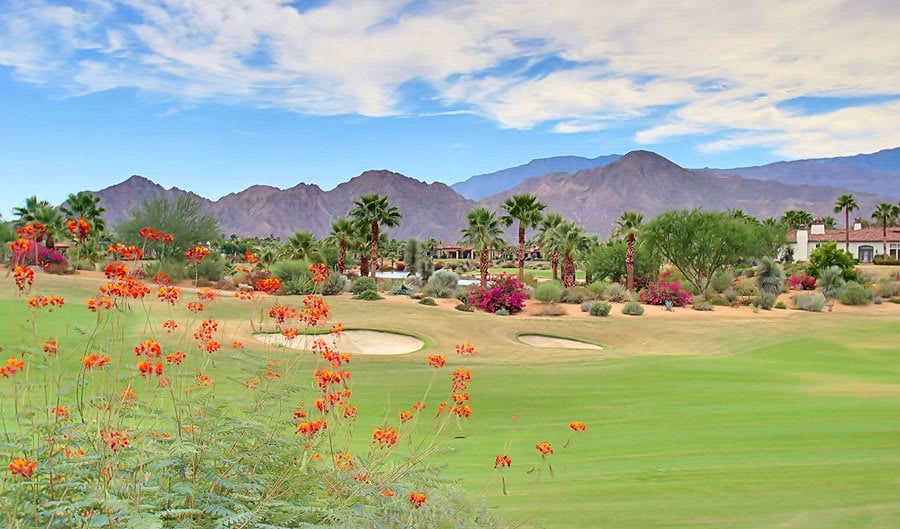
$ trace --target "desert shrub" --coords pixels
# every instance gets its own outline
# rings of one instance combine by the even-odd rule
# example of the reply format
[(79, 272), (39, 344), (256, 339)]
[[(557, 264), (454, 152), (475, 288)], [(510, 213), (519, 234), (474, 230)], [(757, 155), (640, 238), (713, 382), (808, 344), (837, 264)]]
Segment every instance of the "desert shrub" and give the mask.
[(771, 310), (774, 306), (777, 300), (777, 294), (775, 293), (762, 291), (752, 300), (752, 306), (766, 310)]
[(455, 306), (455, 309), (460, 311), (467, 312), (474, 312), (474, 307), (468, 303), (460, 303)]
[(787, 308), (786, 304), (782, 301), (778, 301), (775, 305), (774, 308), (776, 309), (783, 310), (787, 309)]
[(353, 299), (371, 301), (384, 299), (378, 294), (378, 292), (374, 290), (367, 290), (360, 293), (353, 297)]
[(885, 278), (878, 281), (875, 286), (875, 294), (883, 298), (889, 298), (900, 295), (900, 282), (890, 280)]
[(811, 290), (815, 289), (816, 283), (816, 278), (805, 273), (794, 273), (788, 277), (788, 284), (791, 290)]
[(491, 278), (485, 288), (480, 288), (472, 292), (470, 296), (470, 303), (489, 312), (496, 313), (501, 309), (513, 314), (521, 311), (527, 298), (527, 290), (524, 284), (518, 281), (514, 275), (501, 274)]
[(442, 269), (434, 272), (428, 280), (428, 285), (437, 287), (451, 291), (457, 287), (459, 280), (459, 276), (454, 272), (446, 269)]
[(589, 293), (584, 287), (576, 286), (567, 288), (563, 291), (560, 300), (561, 302), (571, 304), (579, 304), (592, 298)]
[(733, 303), (730, 301), (724, 295), (714, 295), (706, 296), (704, 301), (714, 306), (729, 306)]
[(370, 291), (376, 291), (377, 287), (375, 279), (365, 276), (367, 277), (361, 277), (357, 279), (352, 283), (351, 288), (351, 292), (356, 295), (362, 294), (363, 292)]
[(316, 287), (312, 280), (312, 274), (309, 269), (309, 262), (304, 260), (294, 259), (275, 262), (271, 267), (272, 276), (279, 279), (282, 284), (283, 293), (289, 295), (310, 294), (316, 291)]
[(713, 311), (713, 304), (708, 301), (703, 301), (697, 302), (695, 301), (692, 305), (693, 310), (702, 311)]
[(826, 304), (826, 299), (822, 294), (816, 293), (805, 293), (796, 295), (791, 299), (796, 307), (801, 310), (813, 312), (821, 312)]
[(833, 300), (839, 298), (845, 285), (842, 268), (837, 265), (833, 265), (822, 270), (819, 275), (817, 282), (822, 293), (827, 300)]
[(453, 293), (453, 297), (463, 303), (468, 303), (469, 298), (473, 290), (473, 286), (458, 286)]
[(436, 271), (443, 269), (446, 267), (446, 263), (443, 261), (437, 261), (433, 263), (433, 270)]
[(590, 304), (589, 313), (591, 316), (602, 317), (608, 316), (611, 310), (612, 306), (609, 302), (602, 301), (598, 301)]
[(563, 293), (564, 289), (561, 283), (557, 281), (544, 281), (537, 284), (533, 289), (531, 294), (532, 298), (543, 303), (551, 303), (560, 301)]
[(616, 283), (610, 283), (601, 297), (605, 301), (621, 302), (627, 300), (627, 291), (623, 285)]
[(540, 305), (536, 314), (538, 316), (559, 316), (566, 315), (567, 313), (564, 307), (554, 303)]
[(822, 244), (811, 253), (809, 258), (809, 262), (805, 270), (806, 274), (819, 278), (825, 269), (834, 266), (840, 267), (842, 278), (846, 281), (857, 280), (856, 268), (856, 260), (850, 253), (838, 248), (836, 242), (832, 241)]
[(584, 301), (580, 306), (581, 313), (582, 312), (589, 312), (590, 308), (590, 306), (594, 303), (590, 301)]
[(538, 279), (534, 277), (531, 273), (527, 272), (525, 272), (523, 278), (523, 283), (529, 286), (534, 286), (538, 284)]
[(738, 296), (755, 296), (759, 293), (759, 289), (756, 280), (753, 278), (742, 277), (737, 279), (733, 287)]
[(393, 288), (390, 292), (390, 294), (394, 295), (409, 296), (415, 293), (415, 291), (408, 288), (405, 283), (401, 282)]
[(681, 285), (679, 281), (669, 282), (664, 280), (653, 283), (639, 293), (639, 302), (654, 305), (664, 305), (671, 301), (673, 306), (681, 307), (686, 305), (691, 302), (693, 295), (689, 292), (681, 290)]
[(73, 266), (75, 270), (84, 271), (92, 271), (96, 270), (96, 264), (88, 260), (79, 260), (75, 261), (70, 261), (71, 265)]
[(433, 298), (429, 297), (423, 297), (418, 303), (423, 305), (432, 306), (436, 306), (437, 304)]
[(199, 262), (194, 270), (191, 270), (191, 274), (199, 278), (204, 278), (210, 281), (217, 281), (221, 280), (225, 273), (226, 266), (226, 262), (223, 256), (217, 253), (211, 252)]
[(873, 296), (873, 292), (864, 286), (852, 281), (847, 283), (839, 296), (839, 299), (842, 304), (849, 305), (867, 305), (872, 302)]
[(322, 284), (322, 295), (336, 295), (340, 294), (344, 291), (347, 282), (346, 278), (337, 271), (332, 271)]
[(172, 282), (180, 281), (186, 277), (186, 262), (175, 259), (171, 259), (162, 262), (158, 261), (150, 262), (144, 264), (143, 269), (145, 277), (154, 278), (160, 273), (168, 275)]
[(713, 274), (710, 280), (710, 285), (715, 292), (721, 293), (733, 285), (734, 279), (734, 274), (728, 270), (720, 270)]
[(638, 316), (642, 315), (644, 311), (644, 307), (638, 302), (634, 301), (630, 301), (624, 304), (622, 309), (622, 313), (626, 315), (633, 315)]
[(738, 294), (734, 288), (727, 288), (723, 294), (724, 298), (728, 304), (732, 304), (736, 302), (738, 298)]
[(900, 265), (900, 259), (892, 256), (879, 254), (873, 257), (873, 264), (878, 265)]
[(880, 296), (874, 296), (873, 299), (873, 303), (877, 305), (881, 305), (884, 301), (884, 298)]
[(404, 287), (405, 286), (411, 290), (416, 290), (422, 287), (424, 283), (422, 279), (417, 276), (409, 276), (403, 280)]
[(453, 297), (454, 291), (453, 289), (443, 286), (439, 284), (433, 284), (429, 282), (422, 290), (422, 291), (425, 296), (429, 296), (437, 298), (446, 299)]
[(785, 283), (785, 274), (783, 269), (780, 264), (770, 257), (766, 256), (760, 259), (755, 269), (758, 289), (763, 293), (776, 294), (780, 293)]
[(497, 315), (502, 316), (508, 316), (510, 315), (510, 311), (508, 309), (504, 308), (500, 308), (493, 312)]
[(608, 287), (608, 283), (601, 281), (596, 281), (591, 283), (585, 287), (590, 295), (592, 299), (597, 300), (601, 299), (603, 295), (606, 291)]

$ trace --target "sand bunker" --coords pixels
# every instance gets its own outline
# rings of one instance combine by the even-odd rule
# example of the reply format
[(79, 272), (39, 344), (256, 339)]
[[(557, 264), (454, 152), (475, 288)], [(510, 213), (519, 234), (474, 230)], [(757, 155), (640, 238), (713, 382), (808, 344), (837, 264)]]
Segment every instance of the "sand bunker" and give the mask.
[[(425, 342), (415, 337), (395, 333), (364, 330), (345, 330), (337, 340), (337, 347), (339, 351), (354, 354), (393, 355), (410, 353), (421, 349)], [(313, 341), (318, 338), (332, 339), (330, 335), (302, 335), (289, 339), (279, 333), (254, 334), (255, 338), (268, 344), (302, 350), (309, 350)]]
[(518, 336), (518, 340), (528, 345), (537, 347), (550, 348), (585, 349), (591, 349), (600, 350), (604, 349), (600, 346), (575, 340), (541, 335), (528, 334)]

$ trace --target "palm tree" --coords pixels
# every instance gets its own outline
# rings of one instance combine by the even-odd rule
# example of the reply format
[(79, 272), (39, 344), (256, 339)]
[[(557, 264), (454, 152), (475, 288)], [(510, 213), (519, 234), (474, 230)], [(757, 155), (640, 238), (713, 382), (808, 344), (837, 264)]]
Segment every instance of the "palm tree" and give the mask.
[(318, 242), (314, 234), (308, 231), (297, 231), (289, 237), (285, 244), (285, 249), (290, 258), (295, 259), (305, 259), (318, 262), (323, 260), (321, 253), (318, 247)]
[(485, 287), (487, 283), (490, 251), (498, 248), (505, 244), (502, 238), (503, 232), (501, 222), (496, 216), (495, 212), (484, 206), (477, 206), (467, 212), (466, 217), (467, 226), (461, 230), (461, 243), (473, 246), (475, 251), (479, 252), (479, 262), (481, 286)]
[(621, 215), (618, 221), (616, 221), (614, 230), (612, 236), (618, 238), (624, 238), (627, 244), (626, 263), (626, 290), (630, 291), (633, 290), (635, 258), (635, 241), (641, 225), (643, 221), (643, 213), (632, 210), (626, 210)]
[(507, 212), (499, 219), (504, 225), (510, 226), (518, 220), (518, 279), (521, 283), (524, 279), (525, 243), (525, 233), (527, 228), (536, 228), (541, 222), (543, 217), (541, 211), (546, 208), (546, 204), (539, 202), (536, 196), (529, 194), (512, 195), (500, 206)]
[(832, 216), (826, 216), (822, 218), (824, 227), (827, 230), (831, 230), (836, 229), (836, 221), (834, 217)]
[(355, 233), (352, 221), (347, 216), (342, 216), (332, 221), (330, 235), (322, 242), (332, 245), (337, 245), (338, 249), (338, 272), (343, 275), (346, 267), (346, 255), (347, 249), (355, 243)]
[(559, 257), (559, 253), (551, 248), (551, 244), (550, 235), (555, 227), (565, 221), (564, 217), (560, 214), (551, 212), (544, 216), (540, 227), (541, 233), (537, 238), (542, 247), (542, 253), (549, 252), (551, 262), (552, 278), (554, 281), (558, 280)]
[(98, 235), (106, 231), (106, 224), (102, 217), (106, 209), (99, 205), (101, 198), (86, 191), (81, 191), (74, 194), (69, 194), (64, 204), (58, 209), (71, 220), (77, 220), (81, 218), (89, 222), (94, 232)]
[(849, 217), (850, 212), (859, 209), (859, 207), (852, 194), (845, 194), (840, 196), (837, 200), (833, 212), (838, 213), (843, 210), (845, 214), (845, 251), (849, 252), (849, 236), (850, 232)]
[(44, 225), (45, 229), (45, 233), (42, 238), (45, 245), (48, 249), (53, 249), (58, 234), (64, 231), (64, 220), (58, 208), (54, 206), (45, 200), (38, 200), (36, 196), (26, 198), (24, 207), (18, 207), (14, 208), (13, 212), (18, 218), (14, 224), (17, 229), (29, 223), (40, 223)]
[(872, 214), (872, 219), (880, 220), (882, 224), (883, 248), (883, 255), (887, 256), (887, 228), (889, 221), (891, 221), (900, 214), (900, 206), (890, 203), (881, 203), (876, 206), (876, 210)]
[[(381, 226), (394, 227), (398, 225), (402, 215), (398, 208), (388, 202), (389, 197), (376, 194), (359, 196), (354, 202), (354, 207), (349, 214), (356, 222), (370, 227), (370, 262), (373, 264), (377, 262), (379, 233)], [(372, 277), (375, 277), (376, 267), (372, 266)]]
[(550, 246), (552, 250), (557, 252), (563, 256), (562, 277), (563, 284), (566, 288), (575, 286), (576, 281), (575, 272), (575, 259), (590, 248), (591, 238), (584, 234), (584, 228), (569, 221), (564, 221), (550, 231)]

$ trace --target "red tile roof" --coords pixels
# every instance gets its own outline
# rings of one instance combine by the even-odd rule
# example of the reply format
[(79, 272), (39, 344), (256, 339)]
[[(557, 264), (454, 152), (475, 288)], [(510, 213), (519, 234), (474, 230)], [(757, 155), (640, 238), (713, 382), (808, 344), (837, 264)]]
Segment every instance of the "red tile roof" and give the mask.
[[(882, 236), (882, 228), (880, 227), (869, 227), (858, 230), (850, 230), (850, 234), (849, 238), (850, 242), (881, 243), (883, 239)], [(842, 242), (846, 241), (846, 230), (842, 229), (826, 230), (824, 234), (815, 234), (809, 233), (808, 238), (808, 242), (827, 242), (829, 241)], [(887, 227), (887, 241), (896, 243), (900, 241), (900, 228), (896, 227)], [(788, 233), (788, 242), (797, 243), (796, 231), (792, 231)]]

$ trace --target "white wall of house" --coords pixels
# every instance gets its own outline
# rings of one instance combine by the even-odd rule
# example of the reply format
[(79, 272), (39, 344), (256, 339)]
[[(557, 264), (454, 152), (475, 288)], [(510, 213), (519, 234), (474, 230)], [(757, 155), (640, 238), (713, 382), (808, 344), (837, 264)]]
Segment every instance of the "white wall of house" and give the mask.
[[(808, 241), (808, 233), (804, 230), (797, 231), (797, 242), (788, 244), (793, 252), (793, 257), (794, 261), (808, 261), (810, 254), (824, 242), (812, 242)], [(871, 257), (884, 254), (882, 241), (856, 242), (851, 241), (849, 248), (850, 253), (861, 262), (871, 262), (871, 259), (866, 259), (868, 252), (871, 252)], [(900, 256), (900, 243), (892, 242), (888, 242), (888, 250), (887, 254), (895, 257)], [(835, 241), (839, 250), (845, 249), (845, 241)]]

